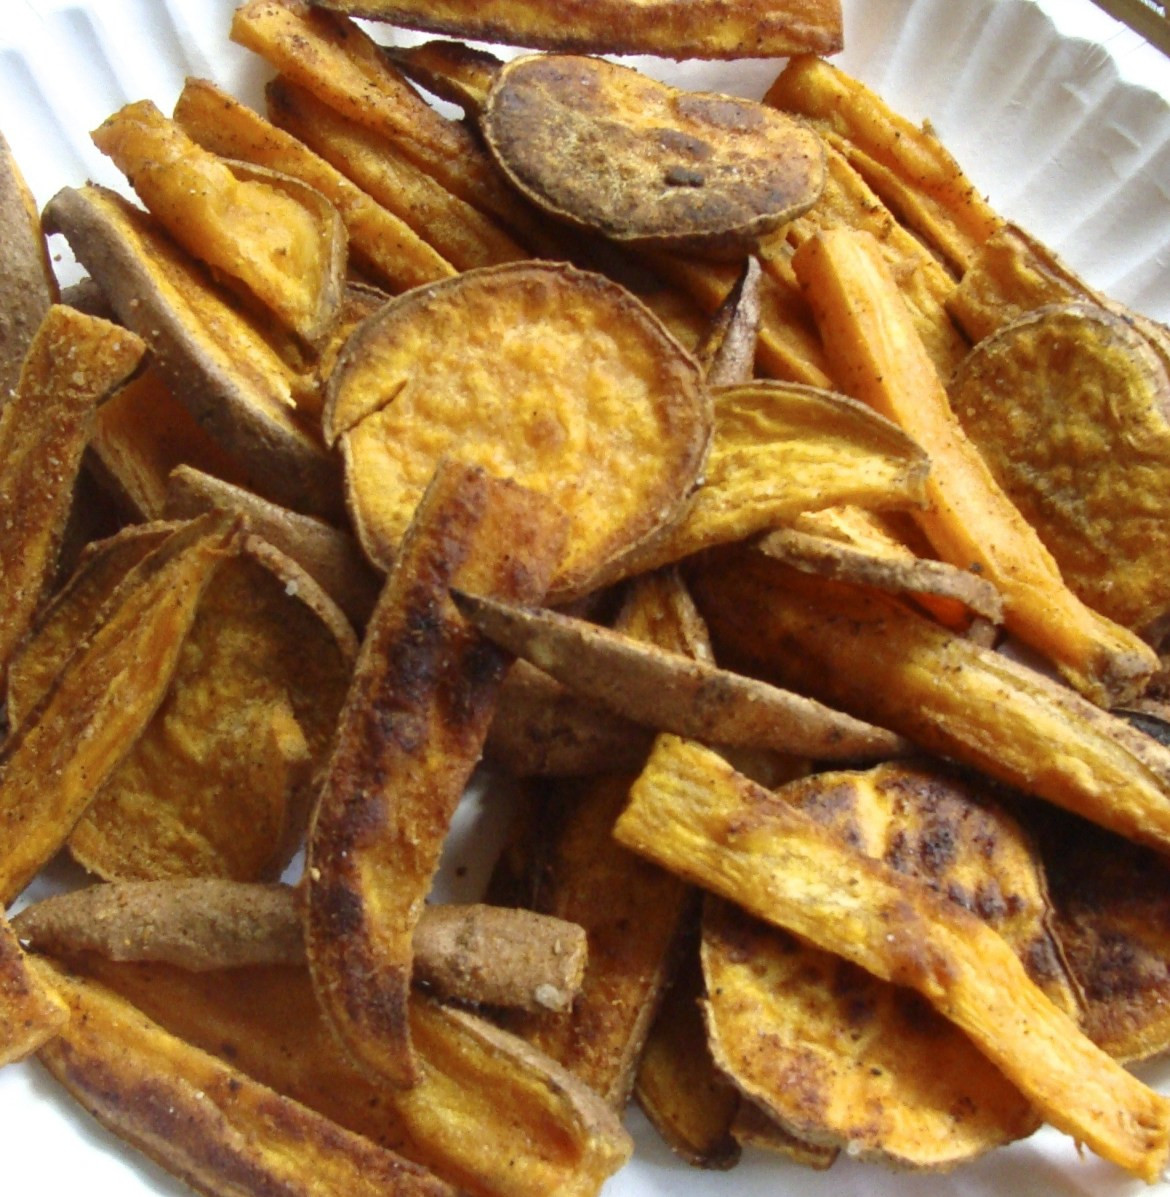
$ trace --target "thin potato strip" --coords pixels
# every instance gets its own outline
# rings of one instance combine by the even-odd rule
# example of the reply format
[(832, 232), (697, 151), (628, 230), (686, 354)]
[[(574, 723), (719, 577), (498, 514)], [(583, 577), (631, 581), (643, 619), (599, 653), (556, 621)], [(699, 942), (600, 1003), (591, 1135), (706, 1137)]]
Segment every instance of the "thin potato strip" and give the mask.
[[(199, 972), (256, 965), (305, 963), (302, 898), (293, 886), (200, 879), (188, 880), (114, 882), (55, 895), (25, 908), (13, 920), (16, 933), (36, 950), (58, 956), (95, 951), (114, 961), (160, 962)], [(567, 1009), (580, 986), (586, 955), (585, 933), (572, 923), (533, 912), (476, 904), (425, 906), (414, 934), (415, 979), (444, 997), (490, 1005), (538, 1010)]]
[(976, 566), (1003, 594), (1007, 628), (1051, 660), (1074, 685), (1104, 706), (1140, 692), (1155, 666), (1150, 649), (1135, 635), (1085, 606), (1066, 586), (1050, 554), (995, 481), (952, 412), (944, 389), (871, 236), (838, 229), (820, 233), (802, 246), (794, 260), (846, 390), (896, 421), (921, 444), (933, 463), (927, 491), (933, 506), (915, 517), (942, 558), (960, 567)]
[(16, 390), (25, 356), (44, 317), (57, 297), (57, 286), (49, 258), (36, 203), (5, 138), (0, 133), (0, 227), (6, 231), (0, 253), (0, 410)]
[(162, 701), (203, 594), (239, 533), (217, 517), (196, 521), (175, 533), (131, 572), (112, 598), (103, 622), (67, 661), (50, 689), (7, 742), (0, 756), (0, 905), (7, 906), (66, 839), (105, 780), (114, 772)]
[(486, 635), (582, 695), (626, 717), (713, 744), (763, 748), (821, 760), (879, 758), (906, 751), (907, 744), (879, 728), (868, 726), (802, 697), (582, 621), (547, 610), (528, 609), (454, 591), (456, 606)]
[(841, 12), (838, 0), (790, 0), (781, 4), (754, 1), (731, 9), (716, 3), (680, 3), (675, 0), (637, 0), (633, 3), (598, 0), (568, 12), (538, 0), (381, 0), (327, 0), (326, 7), (354, 15), (473, 40), (496, 41), (557, 51), (651, 54), (672, 58), (734, 58), (748, 56), (780, 57), (800, 52), (833, 53), (842, 46)]
[(136, 368), (146, 348), (140, 338), (108, 322), (56, 304), (50, 308), (32, 340), (17, 389), (0, 412), (0, 523), (6, 534), (0, 541), (0, 682), (4, 677), (13, 654), (27, 633), (37, 608), (50, 587), (84, 449), (93, 431), (97, 405)]
[(453, 193), (412, 161), (398, 142), (341, 114), (307, 89), (279, 76), (266, 89), (268, 112), (273, 123), (307, 145), (386, 210), (392, 212), (459, 271), (524, 259), (529, 256), (493, 219)]
[(694, 593), (721, 656), (729, 666), (789, 686), (903, 734), (925, 750), (966, 763), (999, 780), (1165, 852), (1170, 839), (1170, 751), (1043, 675), (948, 631), (889, 596), (865, 587), (815, 578), (754, 552), (723, 562), (722, 571), (692, 574)]
[(46, 208), (47, 226), (66, 235), (76, 254), (103, 289), (120, 320), (143, 336), (152, 351), (152, 361), (175, 395), (187, 405), (197, 420), (247, 469), (255, 486), (271, 499), (314, 514), (337, 516), (342, 508), (337, 464), (316, 438), (296, 419), (296, 396), (305, 379), (280, 357), (262, 331), (212, 285), (198, 265), (161, 234), (143, 213), (112, 192), (91, 186), (59, 191)]
[(443, 461), (427, 491), (367, 630), (308, 837), (306, 943), (314, 985), (334, 1027), (356, 1059), (403, 1085), (418, 1080), (407, 1017), (412, 934), (431, 882), (451, 816), (480, 754), (506, 657), (476, 634), (451, 605), (446, 590), (455, 583), (514, 599), (539, 599), (562, 551), (564, 524), (532, 494), (474, 468)]
[(201, 146), (221, 156), (246, 161), (296, 177), (321, 192), (336, 207), (347, 229), (351, 256), (394, 293), (450, 276), (456, 268), (394, 212), (383, 207), (302, 142), (205, 80), (187, 79), (174, 110), (174, 120)]
[(109, 989), (37, 960), (37, 975), (60, 990), (73, 1015), (59, 1037), (41, 1049), (40, 1059), (50, 1072), (94, 1117), (178, 1177), (202, 1191), (250, 1197), (277, 1192), (307, 1197), (454, 1197), (456, 1188), (417, 1166), (249, 1078), (244, 1073), (173, 1036)]
[(702, 366), (709, 387), (732, 386), (748, 382), (754, 377), (755, 347), (758, 339), (761, 314), (761, 268), (757, 257), (749, 256), (734, 286), (711, 320), (702, 340), (693, 352)]
[(420, 1082), (409, 1091), (371, 1080), (344, 1054), (321, 1013), (305, 968), (265, 967), (197, 974), (157, 965), (115, 965), (90, 956), (82, 966), (172, 1031), (206, 1051), (218, 1054), (270, 1087), (322, 1112), (326, 1117), (447, 1177), (472, 1197), (590, 1197), (629, 1156), (632, 1144), (613, 1114), (584, 1086), (521, 1041), (466, 1014), (445, 1010), (417, 996), (411, 1003), (412, 1030), (421, 1055)]
[(1051, 1122), (1119, 1166), (1153, 1183), (1170, 1156), (1170, 1101), (1147, 1088), (1094, 1046), (1030, 979), (1006, 942), (976, 917), (917, 882), (865, 856), (779, 798), (737, 774), (715, 753), (671, 737), (662, 737), (614, 830), (619, 842), (742, 905), (751, 912), (857, 964), (883, 979), (913, 987), (967, 1034), (1035, 1102)]
[(459, 41), (433, 40), (416, 45), (386, 48), (388, 56), (406, 75), (426, 91), (439, 98), (464, 108), (467, 113), (474, 114), (481, 109), (502, 61), (491, 53)]
[(0, 1066), (25, 1058), (59, 1032), (69, 1017), (69, 1008), (57, 992), (29, 963), (16, 933), (0, 912)]
[(826, 61), (813, 56), (797, 56), (785, 67), (766, 95), (765, 102), (812, 119), (826, 126), (842, 143), (842, 150), (884, 201), (925, 243), (942, 251), (960, 276), (970, 265), (980, 246), (1003, 223), (928, 127), (919, 127), (891, 110), (877, 94)]

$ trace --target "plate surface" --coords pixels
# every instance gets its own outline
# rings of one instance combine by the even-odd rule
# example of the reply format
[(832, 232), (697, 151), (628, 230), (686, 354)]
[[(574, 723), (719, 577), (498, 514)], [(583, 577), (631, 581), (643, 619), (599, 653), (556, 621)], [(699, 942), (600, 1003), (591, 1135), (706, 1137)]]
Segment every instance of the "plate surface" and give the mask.
[[(1160, 320), (1170, 320), (1170, 68), (1163, 57), (1083, 0), (845, 0), (847, 51), (836, 61), (882, 92), (895, 108), (915, 120), (930, 119), (973, 179), (1001, 211), (1049, 243), (1092, 283)], [(234, 0), (7, 0), (0, 28), (0, 124), (41, 204), (60, 187), (91, 179), (122, 187), (120, 177), (89, 143), (87, 132), (124, 102), (148, 97), (168, 111), (188, 73), (209, 77), (247, 101), (257, 102), (266, 72), (262, 64), (226, 39)], [(780, 1191), (791, 1197), (1001, 1197), (1147, 1194), (1170, 1197), (1170, 1183), (1147, 1187), (1077, 1149), (1065, 1138), (1049, 1129), (947, 1177), (898, 1175), (842, 1159), (826, 1174), (813, 1174), (753, 1151), (728, 1175), (693, 1171), (674, 1160), (635, 1111), (627, 1120), (637, 1140), (636, 1160), (606, 1187), (605, 1197), (718, 1197), (770, 1197)], [(34, 1065), (20, 1065), (0, 1071), (0, 1170), (3, 1192), (38, 1197), (85, 1191), (88, 1197), (176, 1197), (190, 1190), (119, 1145), (58, 1090)], [(494, 840), (500, 818), (472, 801), (462, 809), (449, 857), (447, 896), (470, 898), (483, 872), (484, 840)], [(777, 72), (775, 63), (677, 64), (642, 60), (647, 69), (685, 85), (759, 96)], [(1144, 1079), (1170, 1093), (1170, 1062), (1146, 1066)], [(66, 248), (54, 240), (65, 282), (76, 275)]]

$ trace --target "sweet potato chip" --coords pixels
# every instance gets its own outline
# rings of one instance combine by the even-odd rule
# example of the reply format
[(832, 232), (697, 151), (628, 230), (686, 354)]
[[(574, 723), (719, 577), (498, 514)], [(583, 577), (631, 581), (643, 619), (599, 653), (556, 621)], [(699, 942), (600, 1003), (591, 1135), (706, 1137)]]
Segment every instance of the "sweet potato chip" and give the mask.
[(1120, 623), (1145, 634), (1161, 625), (1170, 610), (1170, 592), (1163, 565), (1169, 547), (1168, 515), (1159, 502), (1170, 481), (1170, 375), (1146, 338), (1120, 317), (1086, 303), (1043, 307), (1020, 318), (979, 343), (947, 386), (952, 407), (1000, 485), (1055, 558), (1066, 581), (1085, 603)]
[(570, 538), (553, 587), (560, 594), (587, 589), (603, 566), (646, 536), (677, 510), (700, 473), (711, 432), (710, 402), (695, 363), (633, 296), (608, 280), (564, 265), (523, 263), (479, 271), (399, 297), (362, 325), (350, 340), (331, 378), (324, 422), (328, 441), (339, 442), (344, 453), (350, 507), (364, 549), (383, 568), (389, 564), (438, 458), (445, 453), (473, 462), (548, 496), (570, 521)]
[(307, 851), (306, 945), (314, 984), (329, 1019), (356, 1060), (402, 1085), (418, 1080), (406, 1011), (411, 969), (411, 937), (432, 880), (451, 817), (480, 754), (506, 658), (470, 627), (452, 606), (447, 591), (453, 583), (511, 598), (539, 598), (561, 554), (565, 528), (558, 514), (529, 491), (444, 458), (427, 490), (367, 629), (312, 822)]
[(78, 257), (101, 286), (121, 321), (148, 340), (153, 362), (174, 394), (188, 406), (194, 416), (249, 472), (255, 486), (271, 499), (313, 514), (338, 515), (343, 510), (337, 465), (318, 440), (296, 417), (296, 393), (305, 379), (278, 354), (262, 330), (208, 281), (206, 274), (139, 211), (113, 193), (93, 186), (59, 191), (46, 208), (47, 227), (65, 234)]
[(277, 874), (303, 837), (308, 807), (327, 754), (358, 646), (350, 627), (308, 577), (270, 548), (246, 539), (242, 552), (224, 564), (204, 595), (162, 704), (127, 756), (107, 780), (69, 838), (70, 853), (91, 872), (106, 878), (133, 879), (215, 876), (254, 881)]
[(1155, 666), (1150, 649), (1131, 632), (1087, 607), (1070, 591), (1038, 536), (1000, 488), (960, 426), (873, 237), (841, 228), (823, 232), (803, 244), (793, 261), (804, 284), (845, 389), (898, 422), (928, 452), (933, 466), (927, 485), (931, 506), (916, 517), (940, 557), (962, 568), (976, 566), (1003, 594), (1006, 627), (1052, 662), (1072, 684), (1104, 706), (1140, 692)]
[(715, 753), (663, 735), (614, 831), (620, 842), (883, 979), (913, 987), (962, 1030), (1053, 1123), (1113, 1163), (1152, 1183), (1170, 1155), (1170, 1102), (1135, 1079), (1090, 1042), (1071, 1019), (1032, 982), (1008, 944), (977, 917), (918, 881), (866, 856), (780, 798), (738, 775)]
[(208, 517), (176, 531), (129, 573), (104, 609), (98, 625), (66, 661), (52, 686), (7, 740), (0, 756), (0, 906), (7, 906), (63, 843), (97, 792), (131, 748), (164, 697), (204, 591), (233, 546), (239, 532), (216, 517)]
[[(897, 989), (822, 951), (758, 923), (728, 904), (714, 903), (705, 911), (703, 948), (707, 1017), (719, 1061), (734, 1079), (792, 1133), (903, 1167), (946, 1169), (1036, 1128), (1030, 1104), (964, 1036), (909, 991)], [(1017, 823), (981, 796), (978, 789), (932, 765), (899, 763), (856, 773), (824, 773), (783, 786), (779, 794), (864, 853), (928, 884), (934, 891), (976, 913), (1009, 941), (1033, 979), (1061, 1009), (1076, 1017), (1077, 1002), (1048, 922), (1051, 912), (1034, 848)]]
[(7, 534), (0, 540), (0, 682), (4, 678), (12, 655), (28, 631), (35, 613), (51, 585), (83, 452), (93, 429), (97, 405), (137, 367), (145, 348), (139, 337), (105, 321), (57, 304), (50, 308), (31, 343), (17, 389), (0, 412), (0, 524)]
[(45, 982), (57, 987), (69, 1005), (71, 1017), (59, 1037), (41, 1049), (40, 1058), (51, 1074), (100, 1122), (197, 1190), (223, 1192), (230, 1177), (231, 1192), (255, 1197), (278, 1190), (313, 1197), (455, 1197), (455, 1188), (408, 1161), (252, 1080), (242, 1072), (168, 1033), (123, 999), (102, 986), (38, 960), (36, 971)]
[(165, 229), (196, 258), (271, 312), (286, 326), (310, 344), (321, 341), (338, 317), (347, 252), (346, 233), (338, 212), (325, 196), (296, 178), (248, 163), (233, 164), (206, 150), (149, 101), (137, 101), (112, 114), (92, 135), (95, 144), (126, 174), (139, 198)]
[(50, 263), (36, 203), (6, 140), (0, 133), (0, 227), (5, 230), (0, 256), (0, 409), (16, 390), (25, 356), (36, 332), (57, 294), (56, 283)]
[(813, 205), (824, 182), (824, 152), (819, 136), (808, 127), (758, 102), (707, 93), (688, 93), (606, 59), (563, 55), (527, 55), (510, 61), (497, 74), (477, 120), (496, 161), (516, 189), (545, 213), (623, 244), (732, 258), (758, 246), (760, 239)]
[(673, 0), (595, 1), (568, 14), (551, 0), (443, 0), (437, 3), (420, 0), (328, 0), (323, 6), (355, 15), (474, 40), (496, 41), (548, 50), (574, 50), (587, 53), (650, 54), (673, 58), (733, 58), (753, 56), (784, 56), (799, 52), (832, 53), (842, 48), (841, 6), (834, 0), (790, 0), (780, 4), (755, 2), (737, 5), (733, 11), (709, 0), (690, 3)]

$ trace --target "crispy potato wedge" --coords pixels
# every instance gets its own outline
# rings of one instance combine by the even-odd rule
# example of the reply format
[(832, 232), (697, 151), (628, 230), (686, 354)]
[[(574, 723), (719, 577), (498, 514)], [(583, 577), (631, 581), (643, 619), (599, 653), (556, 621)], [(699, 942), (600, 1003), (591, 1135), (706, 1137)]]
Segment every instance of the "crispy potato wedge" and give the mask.
[(1055, 912), (1054, 928), (1082, 995), (1084, 1032), (1112, 1056), (1126, 1063), (1165, 1054), (1170, 1045), (1170, 947), (1166, 933), (1170, 911), (1170, 872), (1164, 856), (1050, 808), (1027, 810), (1026, 817), (1041, 848)]
[(758, 553), (742, 553), (690, 574), (695, 596), (721, 658), (729, 667), (770, 679), (903, 734), (926, 751), (968, 764), (996, 779), (1163, 851), (1170, 842), (1170, 751), (1042, 674), (947, 630), (888, 595), (870, 588), (812, 577)]
[(137, 367), (146, 348), (139, 337), (103, 320), (88, 316), (59, 304), (50, 308), (31, 342), (17, 388), (0, 413), (0, 524), (8, 533), (0, 540), (0, 683), (5, 676), (11, 657), (27, 633), (35, 613), (51, 585), (83, 452), (93, 430), (97, 405)]
[(574, 50), (586, 53), (649, 54), (672, 58), (725, 58), (782, 56), (804, 52), (832, 54), (842, 46), (842, 14), (837, 0), (790, 0), (783, 4), (744, 3), (729, 11), (715, 3), (681, 3), (677, 0), (635, 0), (631, 3), (600, 0), (567, 14), (556, 5), (540, 0), (443, 0), (439, 3), (424, 3), (420, 0), (326, 0), (325, 7), (359, 16), (458, 37), (554, 50)]
[(379, 1144), (412, 1158), (476, 1197), (546, 1197), (551, 1193), (590, 1197), (630, 1154), (631, 1142), (610, 1110), (582, 1084), (521, 1041), (465, 1013), (445, 1009), (417, 996), (411, 1003), (412, 1031), (423, 1061), (420, 1083), (408, 1091), (372, 1080), (343, 1053), (320, 1010), (305, 968), (263, 967), (198, 974), (157, 965), (118, 965), (88, 957), (83, 966), (171, 1030), (204, 1050), (220, 1055), (255, 1078)]
[(931, 463), (919, 445), (889, 421), (844, 395), (792, 383), (756, 381), (714, 391), (715, 419), (711, 448), (702, 481), (678, 517), (612, 565), (605, 576), (626, 576), (680, 560), (708, 548), (740, 540), (783, 525), (805, 512), (848, 502), (886, 510), (916, 508), (925, 504)]
[(761, 238), (810, 207), (820, 195), (824, 180), (824, 152), (819, 136), (808, 127), (758, 102), (679, 90), (630, 68), (601, 58), (537, 54), (513, 59), (497, 73), (478, 120), (486, 142), (507, 178), (533, 204), (555, 218), (630, 246), (658, 248), (731, 259), (758, 247)]
[(765, 102), (812, 120), (905, 225), (962, 275), (978, 254), (981, 246), (1003, 223), (928, 126), (918, 126), (893, 111), (875, 92), (834, 66), (813, 55), (799, 55), (787, 64), (765, 96)]
[(173, 393), (156, 369), (149, 366), (100, 406), (90, 442), (89, 462), (103, 485), (114, 495), (122, 510), (138, 522), (163, 518), (170, 471), (182, 464), (197, 467), (225, 480), (247, 487), (248, 471), (202, 428), (190, 411)]
[[(789, 1132), (902, 1167), (946, 1169), (1036, 1129), (1032, 1106), (965, 1037), (908, 990), (898, 989), (829, 954), (757, 922), (728, 904), (714, 903), (705, 913), (703, 949), (707, 1017), (720, 1063), (754, 1101), (763, 1103)], [(825, 773), (782, 786), (779, 794), (864, 853), (928, 884), (935, 892), (977, 914), (1009, 942), (1033, 980), (1062, 1010), (1076, 1018), (1078, 1003), (1049, 924), (1051, 911), (1035, 849), (1018, 825), (971, 786), (931, 764), (882, 765), (862, 773)]]
[(25, 1058), (59, 1032), (69, 1017), (69, 1008), (51, 984), (47, 984), (38, 971), (30, 966), (17, 935), (0, 912), (0, 1066)]
[(633, 720), (715, 744), (766, 749), (818, 759), (878, 759), (906, 751), (909, 745), (879, 728), (869, 726), (790, 692), (782, 691), (677, 652), (549, 610), (524, 608), (453, 590), (455, 605), (480, 631), (509, 652), (526, 659), (579, 694)]
[(147, 339), (155, 366), (173, 392), (217, 441), (248, 470), (254, 484), (265, 496), (299, 510), (329, 517), (343, 512), (338, 464), (295, 415), (296, 392), (303, 380), (273, 348), (260, 329), (213, 287), (197, 265), (162, 234), (144, 215), (113, 193), (93, 186), (60, 191), (46, 206), (46, 227), (65, 234), (78, 257), (101, 286), (121, 321)]
[(307, 850), (306, 942), (310, 968), (321, 1003), (343, 1043), (364, 1066), (406, 1086), (419, 1079), (406, 1015), (412, 960), (411, 937), (430, 886), (450, 819), (482, 749), (498, 684), (507, 663), (506, 655), (488, 644), (455, 610), (446, 592), (454, 584), (513, 599), (539, 599), (556, 567), (566, 533), (563, 519), (532, 492), (443, 458), (423, 499), (368, 626), (312, 821)]
[(343, 617), (310, 579), (282, 554), (249, 537), (206, 589), (166, 695), (155, 715), (116, 770), (108, 778), (70, 836), (69, 851), (92, 874), (117, 880), (215, 876), (244, 881), (275, 877), (303, 839), (309, 806), (325, 762), (358, 647), (355, 635)]
[(347, 253), (346, 231), (336, 207), (322, 194), (294, 177), (249, 163), (234, 164), (203, 148), (147, 99), (122, 107), (91, 134), (96, 145), (124, 172), (141, 201), (178, 243), (251, 300), (260, 304), (310, 345), (320, 342), (338, 318)]
[(452, 192), (415, 163), (394, 140), (343, 115), (304, 87), (279, 76), (266, 87), (267, 108), (273, 123), (307, 145), (385, 209), (395, 214), (459, 271), (524, 259), (529, 255), (495, 221)]
[(1133, 633), (1087, 607), (1065, 584), (1051, 555), (996, 482), (962, 428), (872, 236), (839, 228), (818, 233), (798, 250), (793, 263), (806, 288), (831, 355), (837, 361), (845, 389), (899, 423), (929, 454), (933, 467), (927, 485), (931, 506), (915, 517), (941, 558), (963, 568), (976, 566), (1003, 594), (1006, 628), (1050, 660), (1071, 683), (1103, 706), (1139, 694), (1155, 666), (1150, 649)]
[[(301, 894), (292, 886), (199, 878), (194, 880), (112, 882), (58, 894), (22, 909), (12, 925), (21, 940), (41, 952), (59, 957), (94, 951), (114, 961), (154, 961), (200, 972), (254, 965), (305, 963)], [(587, 952), (584, 931), (576, 925), (535, 912), (474, 904), (425, 906), (414, 933), (415, 980), (447, 999), (535, 1010), (567, 1009), (581, 984)]]
[(1104, 309), (1083, 303), (1043, 307), (1018, 319), (979, 343), (952, 378), (948, 391), (952, 407), (1001, 487), (1051, 552), (1070, 588), (1088, 605), (1129, 628), (1146, 633), (1161, 626), (1170, 612), (1170, 592), (1162, 565), (1167, 549), (1167, 514), (1158, 504), (1170, 475), (1170, 373), (1141, 333)]
[(5, 138), (0, 133), (0, 225), (5, 231), (0, 257), (0, 409), (16, 390), (24, 360), (35, 335), (50, 306), (57, 298), (57, 286), (49, 258), (36, 203)]
[(358, 329), (343, 351), (330, 381), (324, 424), (328, 441), (342, 445), (352, 517), (367, 555), (385, 568), (390, 562), (438, 457), (446, 453), (483, 466), (549, 496), (570, 520), (571, 535), (553, 587), (559, 597), (586, 590), (606, 564), (648, 535), (679, 508), (703, 466), (711, 430), (711, 405), (695, 362), (632, 295), (600, 276), (552, 263), (522, 263), (478, 271), (398, 297)]
[(174, 110), (174, 121), (200, 146), (225, 158), (249, 162), (299, 179), (326, 197), (338, 212), (347, 229), (350, 257), (393, 294), (452, 275), (456, 268), (394, 212), (383, 207), (300, 140), (270, 122), (206, 80), (187, 79)]
[(274, 504), (240, 486), (185, 464), (173, 467), (167, 479), (164, 513), (169, 519), (189, 519), (212, 509), (241, 516), (258, 537), (297, 562), (335, 602), (354, 628), (362, 629), (373, 609), (381, 583), (350, 534), (323, 521)]
[(663, 998), (639, 1059), (634, 1094), (652, 1124), (674, 1152), (693, 1166), (715, 1169), (732, 1169), (739, 1161), (740, 1145), (732, 1130), (740, 1104), (739, 1093), (716, 1067), (710, 1051), (700, 1005), (703, 987), (696, 946), (692, 941), (676, 977)]
[(92, 981), (71, 975), (42, 960), (34, 965), (41, 979), (59, 989), (72, 1015), (59, 1036), (40, 1051), (41, 1063), (95, 1118), (172, 1173), (202, 1192), (261, 1196), (276, 1191), (312, 1197), (387, 1194), (397, 1197), (454, 1197), (457, 1189), (421, 1168), (251, 1079), (246, 1074), (172, 1035), (113, 992)]
[(1033, 983), (1009, 945), (976, 916), (917, 881), (865, 855), (785, 801), (735, 773), (719, 756), (701, 747), (663, 735), (614, 830), (621, 843), (883, 979), (914, 988), (964, 1031), (1053, 1124), (1120, 1167), (1152, 1182), (1170, 1155), (1170, 1102), (1135, 1079), (1087, 1039), (1072, 1020)]
[(6, 742), (0, 756), (0, 907), (9, 905), (42, 866), (61, 847), (99, 789), (130, 750), (165, 695), (204, 591), (233, 547), (239, 532), (217, 516), (196, 521), (176, 531), (128, 574), (105, 607), (100, 622), (63, 665), (54, 683)]

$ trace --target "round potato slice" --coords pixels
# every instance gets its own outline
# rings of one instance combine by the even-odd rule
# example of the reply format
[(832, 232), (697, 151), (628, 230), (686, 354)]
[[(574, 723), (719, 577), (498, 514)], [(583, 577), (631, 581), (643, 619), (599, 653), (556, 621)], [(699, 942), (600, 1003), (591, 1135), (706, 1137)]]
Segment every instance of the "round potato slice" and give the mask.
[(531, 201), (558, 218), (628, 244), (679, 250), (711, 256), (737, 256), (756, 246), (760, 238), (809, 208), (820, 196), (826, 167), (820, 135), (794, 118), (751, 100), (680, 90), (602, 59), (564, 55), (530, 55), (512, 61), (498, 72), (479, 118), (488, 146), (513, 184)]
[(584, 592), (604, 565), (642, 540), (678, 511), (700, 474), (711, 434), (713, 408), (698, 365), (639, 301), (612, 281), (562, 264), (522, 263), (475, 271), (402, 295), (365, 321), (349, 339), (330, 378), (324, 420), (326, 438), (341, 445), (345, 462), (347, 500), (363, 547), (373, 562), (386, 569), (440, 458), (453, 456), (550, 496), (568, 517), (571, 534), (552, 589), (559, 596)]

